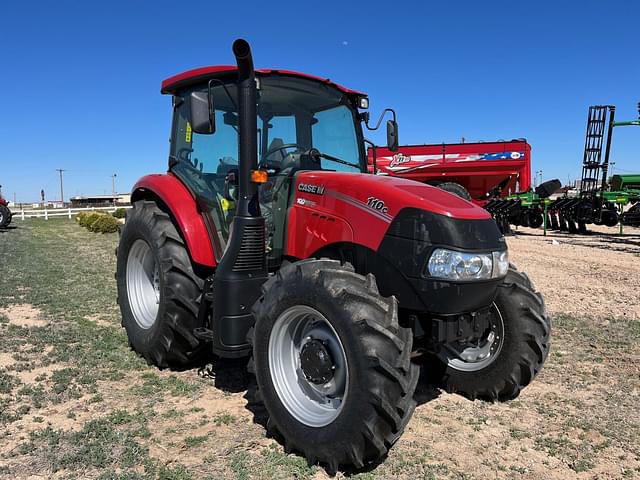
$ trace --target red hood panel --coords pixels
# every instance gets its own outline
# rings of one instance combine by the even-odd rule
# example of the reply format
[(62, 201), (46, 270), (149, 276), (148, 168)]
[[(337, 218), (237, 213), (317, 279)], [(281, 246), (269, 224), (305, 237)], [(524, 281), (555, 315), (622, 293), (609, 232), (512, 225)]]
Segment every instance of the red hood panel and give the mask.
[[(492, 217), (487, 211), (455, 195), (433, 187), (410, 180), (393, 177), (354, 173), (328, 172), (304, 172), (298, 175), (296, 185), (299, 195), (317, 202), (320, 197), (338, 197), (344, 200), (360, 203), (365, 209), (375, 214), (381, 214), (391, 220), (397, 215), (402, 208), (410, 207), (417, 208), (450, 217), (464, 219), (487, 219)], [(323, 195), (315, 194), (307, 187), (300, 188), (300, 184), (323, 187)]]

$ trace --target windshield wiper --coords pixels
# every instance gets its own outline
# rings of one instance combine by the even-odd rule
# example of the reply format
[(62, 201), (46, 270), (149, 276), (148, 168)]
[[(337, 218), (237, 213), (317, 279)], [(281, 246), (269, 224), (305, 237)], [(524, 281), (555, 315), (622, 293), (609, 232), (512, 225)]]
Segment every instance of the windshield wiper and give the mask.
[(309, 152), (309, 156), (314, 157), (319, 157), (345, 165), (359, 169), (362, 167), (358, 164), (352, 163), (330, 155), (323, 153), (313, 147)]

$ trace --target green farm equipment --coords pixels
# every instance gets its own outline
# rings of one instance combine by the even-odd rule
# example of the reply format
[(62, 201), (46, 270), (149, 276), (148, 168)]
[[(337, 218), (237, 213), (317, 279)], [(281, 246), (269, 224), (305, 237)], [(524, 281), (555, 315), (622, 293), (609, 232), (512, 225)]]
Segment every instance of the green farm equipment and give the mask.
[(497, 198), (488, 202), (484, 208), (490, 212), (498, 224), (503, 233), (510, 233), (510, 225), (522, 226), (534, 228), (538, 228), (542, 226), (546, 229), (550, 221), (548, 216), (547, 207), (552, 201), (548, 198), (561, 187), (560, 180), (555, 179), (543, 183), (533, 190), (519, 193), (512, 194), (503, 198)]
[(612, 175), (610, 183), (612, 191), (607, 194), (616, 193), (621, 194), (615, 200), (623, 207), (630, 204), (632, 205), (629, 209), (621, 212), (620, 219), (621, 225), (636, 226), (640, 226), (640, 174), (630, 174), (626, 175)]
[(638, 105), (639, 119), (629, 121), (614, 121), (615, 106), (609, 105), (589, 107), (580, 189), (578, 195), (574, 196), (565, 195), (552, 200), (548, 197), (560, 188), (560, 181), (554, 180), (543, 183), (534, 191), (529, 191), (490, 201), (484, 206), (493, 215), (503, 232), (508, 233), (511, 225), (520, 225), (535, 228), (544, 226), (546, 234), (547, 228), (575, 233), (587, 233), (587, 224), (605, 225), (611, 227), (619, 225), (622, 232), (622, 225), (640, 226), (640, 174), (624, 175), (615, 175), (608, 179), (609, 161), (613, 129), (620, 126), (640, 126), (640, 102)]

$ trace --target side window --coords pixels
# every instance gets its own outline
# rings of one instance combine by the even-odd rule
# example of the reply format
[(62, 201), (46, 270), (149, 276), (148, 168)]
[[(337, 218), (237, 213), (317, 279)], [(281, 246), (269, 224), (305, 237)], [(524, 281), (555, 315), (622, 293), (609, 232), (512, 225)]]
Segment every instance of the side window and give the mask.
[(194, 162), (205, 172), (226, 175), (225, 165), (234, 164), (237, 168), (238, 160), (238, 135), (236, 130), (233, 126), (225, 124), (223, 116), (225, 113), (220, 110), (216, 110), (215, 114), (216, 120), (216, 132), (212, 135), (193, 134), (192, 143), (192, 147), (193, 151), (191, 157)]
[(181, 161), (189, 163), (196, 169), (206, 174), (225, 177), (231, 167), (237, 168), (238, 160), (238, 134), (235, 125), (225, 124), (225, 112), (219, 109), (215, 110), (216, 124), (216, 130), (214, 134), (208, 135), (199, 134), (192, 131), (188, 117), (189, 109), (186, 101), (179, 109), (177, 121), (178, 121), (175, 138), (175, 156)]
[[(359, 150), (354, 129), (354, 124), (351, 111), (344, 104), (333, 108), (317, 112), (314, 116), (315, 123), (312, 126), (312, 134), (313, 146), (322, 152), (353, 163), (358, 163), (359, 155)], [(326, 169), (344, 171), (359, 171), (352, 167), (322, 159), (322, 168)]]

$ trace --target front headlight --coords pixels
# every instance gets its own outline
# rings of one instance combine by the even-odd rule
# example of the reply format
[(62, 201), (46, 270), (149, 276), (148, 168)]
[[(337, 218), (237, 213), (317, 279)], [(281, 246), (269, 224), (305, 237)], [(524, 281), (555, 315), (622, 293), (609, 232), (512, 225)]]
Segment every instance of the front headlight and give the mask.
[(450, 250), (442, 248), (436, 248), (430, 256), (427, 267), (428, 276), (450, 280), (487, 280), (493, 278), (499, 278), (505, 276), (508, 270), (509, 264), (507, 251), (502, 251), (487, 253), (468, 253)]

